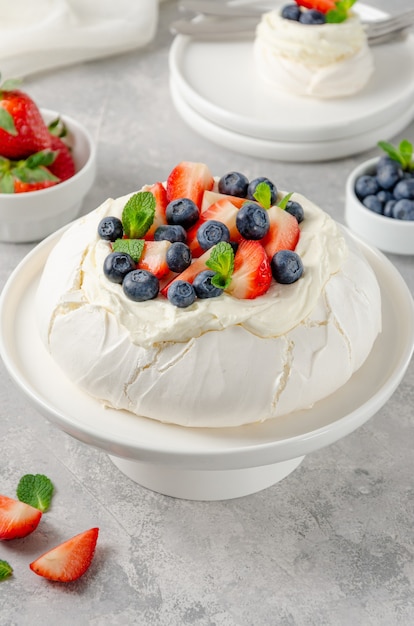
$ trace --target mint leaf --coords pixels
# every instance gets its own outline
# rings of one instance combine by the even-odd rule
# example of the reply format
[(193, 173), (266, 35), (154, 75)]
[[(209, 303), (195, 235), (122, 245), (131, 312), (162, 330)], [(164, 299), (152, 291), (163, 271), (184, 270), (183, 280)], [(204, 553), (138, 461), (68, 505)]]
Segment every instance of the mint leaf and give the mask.
[(385, 141), (379, 141), (377, 145), (391, 158), (396, 161), (399, 162), (404, 170), (414, 169), (413, 152), (413, 146), (408, 140), (403, 139), (397, 148), (390, 143)]
[(16, 493), (19, 500), (36, 508), (43, 512), (45, 512), (49, 507), (54, 489), (53, 485), (49, 478), (44, 475), (38, 474), (34, 475), (30, 474), (26, 474), (19, 481)]
[(12, 568), (7, 561), (3, 560), (0, 560), (0, 581), (1, 581), (7, 578), (12, 574), (13, 570)]
[(335, 9), (332, 9), (325, 14), (327, 24), (328, 23), (339, 23), (345, 21), (348, 17), (349, 12), (351, 8), (357, 0), (337, 0)]
[(147, 191), (142, 192), (138, 192), (129, 198), (123, 210), (122, 217), (122, 221), (125, 235), (129, 238), (134, 239), (139, 239), (143, 237), (153, 223), (155, 212), (156, 202), (152, 193)]
[(293, 194), (293, 192), (289, 192), (291, 193), (286, 194), (277, 205), (279, 207), (284, 210), (285, 210), (288, 203), (290, 199)]
[(271, 205), (271, 190), (269, 185), (265, 182), (260, 182), (257, 186), (254, 194), (253, 195), (254, 197), (261, 206), (266, 209), (269, 209)]
[(144, 239), (116, 239), (112, 246), (113, 251), (117, 252), (126, 253), (131, 256), (135, 263), (138, 263), (142, 255), (144, 247)]
[(216, 273), (211, 280), (212, 284), (216, 287), (223, 289), (223, 290), (229, 286), (234, 268), (234, 252), (232, 246), (226, 242), (220, 242), (213, 247), (209, 258), (206, 262), (207, 267)]
[(7, 133), (16, 137), (18, 133), (16, 129), (12, 115), (7, 111), (4, 108), (0, 107), (0, 128), (7, 132)]

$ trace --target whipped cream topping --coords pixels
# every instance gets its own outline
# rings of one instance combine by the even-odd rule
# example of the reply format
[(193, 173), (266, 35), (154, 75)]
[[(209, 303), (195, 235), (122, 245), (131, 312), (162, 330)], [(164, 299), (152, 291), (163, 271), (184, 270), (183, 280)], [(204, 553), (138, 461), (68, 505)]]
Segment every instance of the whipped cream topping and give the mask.
[(365, 360), (380, 329), (381, 307), (379, 288), (373, 272), (359, 251), (329, 216), (298, 193), (292, 197), (303, 204), (305, 215), (297, 250), (305, 264), (302, 279), (291, 285), (273, 285), (267, 294), (254, 300), (239, 300), (226, 295), (196, 303), (186, 309), (175, 308), (162, 296), (147, 302), (135, 303), (125, 297), (120, 286), (109, 282), (101, 270), (110, 245), (97, 237), (97, 226), (103, 216), (121, 214), (128, 196), (107, 202), (74, 224), (64, 233), (47, 260), (38, 290), (36, 304), (38, 323), (43, 340), (55, 360), (73, 383), (109, 406), (130, 411), (137, 415), (185, 426), (210, 427), (238, 426), (275, 417), (308, 407), (339, 388)]
[(353, 94), (362, 89), (371, 76), (374, 68), (373, 57), (368, 45), (365, 31), (357, 15), (351, 15), (346, 21), (339, 23), (328, 23), (320, 25), (306, 25), (281, 17), (279, 9), (264, 14), (257, 28), (254, 46), (254, 56), (259, 75), (268, 83), (278, 88), (299, 95), (307, 95), (324, 98), (339, 97)]

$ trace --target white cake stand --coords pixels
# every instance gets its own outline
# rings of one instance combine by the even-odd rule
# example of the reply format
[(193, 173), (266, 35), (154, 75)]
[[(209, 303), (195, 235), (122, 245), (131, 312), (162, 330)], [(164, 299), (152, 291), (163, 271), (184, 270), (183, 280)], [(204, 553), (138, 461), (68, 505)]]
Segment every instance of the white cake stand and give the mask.
[(35, 408), (54, 424), (78, 440), (106, 451), (114, 463), (122, 472), (142, 486), (166, 495), (193, 500), (217, 500), (235, 498), (257, 492), (278, 482), (298, 467), (305, 455), (330, 444), (350, 433), (364, 423), (384, 405), (398, 386), (409, 364), (414, 349), (414, 309), (412, 297), (401, 276), (385, 256), (361, 243), (362, 248), (377, 276), (383, 293), (383, 330), (366, 362), (344, 387), (312, 408), (280, 419), (238, 428), (210, 429), (183, 428), (135, 416), (125, 411), (106, 409), (97, 401), (77, 389), (63, 374), (52, 360), (41, 341), (35, 320), (35, 297), (37, 285), (47, 256), (60, 236), (61, 230), (42, 242), (27, 255), (11, 275), (3, 291), (0, 301), (0, 352), (8, 372)]

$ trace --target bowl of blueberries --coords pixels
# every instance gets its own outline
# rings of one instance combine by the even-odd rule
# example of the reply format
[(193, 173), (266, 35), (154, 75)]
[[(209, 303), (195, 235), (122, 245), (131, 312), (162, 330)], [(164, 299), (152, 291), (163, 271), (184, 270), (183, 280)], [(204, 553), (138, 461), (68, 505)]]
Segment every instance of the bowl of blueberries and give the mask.
[(385, 152), (381, 156), (365, 161), (352, 171), (347, 180), (346, 187), (345, 220), (349, 228), (367, 242), (385, 252), (397, 254), (414, 255), (414, 168), (413, 145), (405, 139), (396, 147), (386, 141), (379, 141), (378, 146)]

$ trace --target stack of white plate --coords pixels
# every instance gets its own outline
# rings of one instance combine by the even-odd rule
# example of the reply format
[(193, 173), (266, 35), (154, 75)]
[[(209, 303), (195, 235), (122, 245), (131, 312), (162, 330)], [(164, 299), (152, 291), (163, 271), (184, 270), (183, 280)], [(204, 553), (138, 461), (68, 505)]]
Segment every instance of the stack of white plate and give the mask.
[[(196, 39), (180, 35), (175, 38), (170, 53), (170, 84), (172, 98), (178, 112), (189, 126), (204, 137), (220, 145), (243, 154), (270, 159), (294, 161), (318, 161), (346, 157), (375, 147), (379, 140), (388, 140), (408, 126), (414, 118), (414, 36), (410, 35), (403, 40), (373, 47), (375, 71), (367, 86), (352, 97), (326, 100), (299, 97), (272, 90), (256, 75), (252, 53), (253, 38), (213, 41)], [(386, 14), (362, 4), (358, 11), (364, 19), (378, 19)]]

